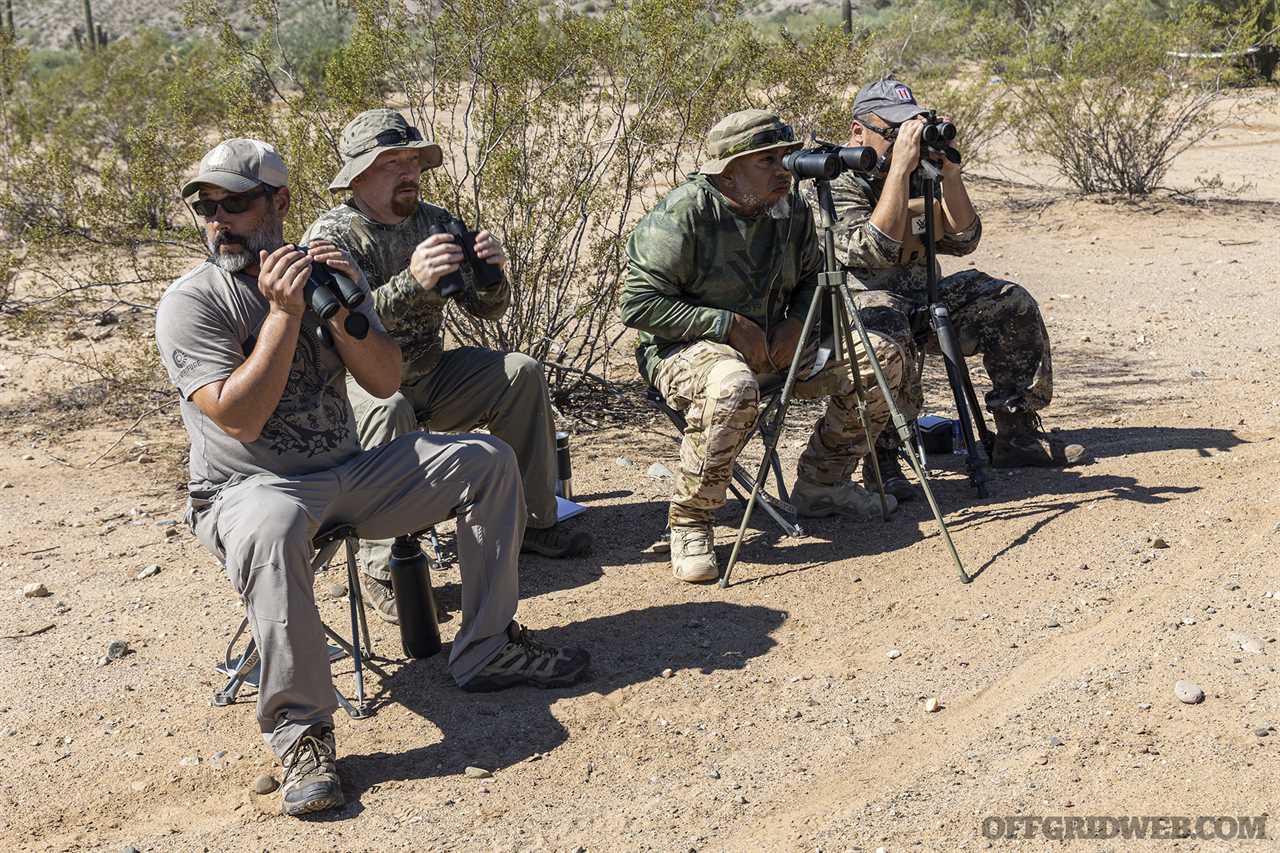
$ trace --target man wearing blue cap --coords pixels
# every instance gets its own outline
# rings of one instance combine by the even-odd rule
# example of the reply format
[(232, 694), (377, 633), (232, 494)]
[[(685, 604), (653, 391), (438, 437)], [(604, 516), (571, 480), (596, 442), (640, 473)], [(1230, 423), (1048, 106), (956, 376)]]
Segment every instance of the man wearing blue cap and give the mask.
[[(835, 236), (837, 260), (865, 291), (855, 294), (865, 325), (895, 340), (915, 357), (916, 349), (928, 334), (926, 251), (914, 221), (923, 225), (924, 199), (911, 197), (911, 180), (923, 153), (941, 164), (942, 204), (935, 206), (936, 252), (940, 255), (967, 255), (976, 249), (982, 234), (981, 220), (966, 190), (958, 157), (945, 157), (921, 145), (926, 111), (905, 83), (887, 77), (863, 87), (855, 98), (848, 146), (871, 146), (881, 157), (881, 170), (870, 176), (849, 171), (830, 182), (836, 215)], [(995, 467), (1062, 466), (1082, 461), (1087, 451), (1079, 444), (1064, 444), (1044, 431), (1038, 414), (1052, 399), (1052, 366), (1048, 334), (1035, 299), (1021, 285), (972, 269), (939, 278), (938, 293), (954, 321), (965, 355), (980, 353), (993, 386), (985, 400), (998, 428), (991, 461)], [(897, 437), (885, 430), (875, 448), (887, 489), (901, 500), (912, 498), (914, 489), (902, 475), (895, 451)], [(920, 377), (912, 378), (903, 413), (913, 417), (923, 404)], [(874, 471), (868, 455), (863, 464), (863, 481), (873, 483)], [(816, 194), (809, 188), (806, 199), (816, 208)]]

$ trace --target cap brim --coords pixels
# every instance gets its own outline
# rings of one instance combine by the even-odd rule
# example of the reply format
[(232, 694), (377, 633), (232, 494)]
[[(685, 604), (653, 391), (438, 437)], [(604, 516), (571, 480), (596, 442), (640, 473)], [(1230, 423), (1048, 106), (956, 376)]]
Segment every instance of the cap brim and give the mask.
[(236, 173), (217, 170), (210, 170), (199, 174), (182, 186), (181, 194), (184, 199), (188, 199), (198, 193), (199, 189), (202, 185), (216, 186), (229, 192), (245, 192), (258, 186), (260, 182)]
[(717, 175), (722, 174), (725, 168), (733, 161), (742, 157), (767, 151), (783, 148), (794, 150), (801, 148), (803, 143), (797, 141), (778, 143), (748, 150), (728, 157), (709, 161), (701, 166), (698, 171), (705, 175)]
[(403, 150), (417, 150), (419, 154), (419, 162), (424, 170), (439, 167), (442, 163), (442, 150), (438, 144), (427, 139), (400, 145), (386, 146), (373, 149), (347, 162), (327, 187), (332, 192), (351, 189), (351, 182), (370, 166), (380, 154), (390, 151)]
[(897, 125), (928, 112), (928, 109), (917, 104), (902, 104), (870, 109), (862, 114), (873, 113), (884, 121), (892, 125)]

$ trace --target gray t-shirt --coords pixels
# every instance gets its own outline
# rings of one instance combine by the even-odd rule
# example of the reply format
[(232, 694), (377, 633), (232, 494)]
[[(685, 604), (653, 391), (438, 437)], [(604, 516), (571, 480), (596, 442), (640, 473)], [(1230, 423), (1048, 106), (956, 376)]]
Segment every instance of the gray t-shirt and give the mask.
[[(226, 379), (250, 354), (269, 309), (255, 278), (241, 274), (230, 274), (208, 261), (172, 283), (157, 308), (156, 340), (163, 363), (181, 395), (181, 413), (191, 444), (189, 486), (193, 510), (205, 507), (221, 487), (259, 473), (296, 476), (333, 468), (361, 451), (344, 380), (346, 368), (336, 349), (318, 340), (319, 318), (311, 311), (305, 312), (286, 388), (257, 440), (246, 444), (226, 434), (191, 401), (192, 394), (207, 384)], [(368, 318), (372, 329), (383, 331), (371, 298), (366, 298), (356, 310)]]

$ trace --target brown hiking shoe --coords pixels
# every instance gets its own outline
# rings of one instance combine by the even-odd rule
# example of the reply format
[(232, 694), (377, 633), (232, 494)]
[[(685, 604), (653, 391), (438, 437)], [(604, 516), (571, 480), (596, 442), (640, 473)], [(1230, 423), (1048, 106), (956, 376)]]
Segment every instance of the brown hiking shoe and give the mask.
[(393, 585), (390, 580), (382, 580), (361, 572), (360, 578), (365, 601), (373, 605), (376, 613), (384, 621), (392, 624), (399, 625), (399, 620)]
[(345, 803), (336, 767), (336, 747), (332, 728), (328, 725), (316, 724), (307, 729), (282, 758), (284, 773), (282, 809), (285, 815), (298, 816), (339, 807)]
[[(899, 455), (896, 449), (881, 447), (878, 442), (874, 452), (883, 481), (886, 494), (895, 498), (899, 503), (914, 500), (916, 496), (916, 488), (905, 476), (899, 464)], [(863, 485), (869, 492), (878, 492), (875, 473), (876, 469), (872, 454), (868, 453), (861, 460)]]
[(1000, 468), (1023, 467), (1064, 467), (1079, 463), (1087, 458), (1087, 450), (1082, 444), (1067, 444), (1046, 432), (1038, 415), (1034, 412), (996, 412), (994, 416), (997, 428), (997, 433), (991, 456), (992, 466)]
[(489, 692), (523, 684), (527, 684), (543, 688), (566, 686), (575, 683), (583, 677), (590, 662), (589, 654), (582, 649), (551, 647), (536, 641), (524, 627), (512, 620), (507, 630), (508, 641), (481, 669), (478, 673), (460, 687), (466, 692)]
[(590, 553), (593, 542), (592, 537), (584, 531), (570, 531), (559, 525), (544, 529), (526, 528), (525, 534), (520, 551), (534, 553), (551, 558), (562, 558), (584, 556)]
[(670, 554), (674, 577), (688, 583), (703, 583), (715, 580), (719, 577), (719, 571), (714, 550), (714, 537), (711, 525), (707, 523), (698, 525), (673, 525), (670, 529)]
[[(881, 513), (879, 493), (874, 494), (852, 482), (846, 482), (831, 486), (820, 485), (798, 479), (791, 496), (798, 515), (807, 518), (819, 518), (834, 515), (841, 515), (864, 519), (879, 518)], [(897, 507), (897, 499), (886, 491), (885, 506), (888, 513), (893, 513)]]

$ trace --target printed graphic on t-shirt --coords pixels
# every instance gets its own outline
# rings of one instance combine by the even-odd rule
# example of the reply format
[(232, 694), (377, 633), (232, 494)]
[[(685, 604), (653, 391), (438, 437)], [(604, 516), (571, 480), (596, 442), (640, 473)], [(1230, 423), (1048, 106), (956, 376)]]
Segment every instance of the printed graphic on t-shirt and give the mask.
[(313, 457), (333, 451), (351, 438), (346, 410), (347, 402), (337, 390), (334, 383), (326, 383), (317, 362), (319, 345), (312, 335), (303, 334), (299, 336), (285, 391), (277, 407), (264, 426), (260, 438), (273, 452)]

